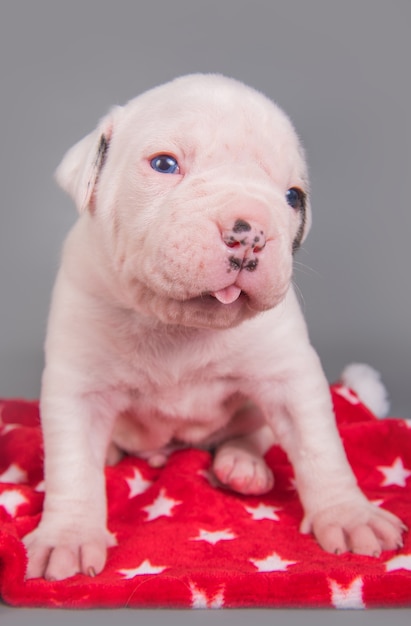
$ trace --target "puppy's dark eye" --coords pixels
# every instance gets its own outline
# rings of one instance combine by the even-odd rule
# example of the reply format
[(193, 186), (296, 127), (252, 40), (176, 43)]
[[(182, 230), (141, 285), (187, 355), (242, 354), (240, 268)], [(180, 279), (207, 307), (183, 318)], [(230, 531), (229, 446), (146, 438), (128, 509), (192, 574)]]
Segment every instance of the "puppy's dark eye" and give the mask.
[(173, 157), (169, 155), (163, 154), (165, 155), (159, 155), (151, 159), (150, 164), (152, 168), (156, 171), (160, 173), (170, 174), (174, 174), (179, 173), (179, 166), (177, 160)]
[(301, 209), (304, 205), (304, 199), (305, 195), (299, 188), (293, 187), (288, 190), (286, 194), (286, 201), (292, 208), (297, 209)]

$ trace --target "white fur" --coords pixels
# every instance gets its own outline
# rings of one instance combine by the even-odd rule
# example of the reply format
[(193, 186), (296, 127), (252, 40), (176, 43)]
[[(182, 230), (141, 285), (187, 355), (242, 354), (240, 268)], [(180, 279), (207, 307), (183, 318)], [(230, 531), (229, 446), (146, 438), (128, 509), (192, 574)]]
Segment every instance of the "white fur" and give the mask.
[(356, 363), (352, 363), (343, 370), (341, 377), (342, 382), (348, 387), (356, 392), (361, 401), (378, 417), (383, 418), (388, 414), (390, 404), (387, 390), (382, 382), (380, 373), (376, 370), (367, 364)]
[[(311, 221), (307, 171), (303, 151), (288, 117), (263, 95), (236, 81), (215, 75), (194, 75), (175, 80), (112, 110), (92, 133), (70, 150), (58, 170), (58, 180), (76, 202), (80, 215), (65, 244), (50, 311), (41, 399), (45, 452), (46, 499), (41, 524), (25, 540), (29, 556), (28, 577), (64, 578), (79, 571), (92, 575), (102, 570), (111, 538), (106, 527), (106, 505), (103, 467), (106, 457), (114, 463), (122, 451), (147, 457), (154, 464), (162, 464), (173, 445), (217, 446), (213, 467), (219, 481), (243, 493), (263, 493), (272, 488), (273, 477), (262, 456), (274, 440), (282, 445), (291, 460), (305, 513), (301, 531), (313, 531), (324, 549), (338, 553), (348, 549), (372, 555), (401, 542), (400, 520), (369, 503), (356, 485), (336, 429), (328, 385), (317, 356), (308, 339), (305, 323), (291, 284), (293, 243), (306, 237)], [(181, 170), (175, 174), (158, 173), (150, 165), (153, 156), (168, 153), (177, 159)], [(289, 207), (284, 196), (292, 186), (306, 193), (306, 221), (303, 229), (301, 207)]]

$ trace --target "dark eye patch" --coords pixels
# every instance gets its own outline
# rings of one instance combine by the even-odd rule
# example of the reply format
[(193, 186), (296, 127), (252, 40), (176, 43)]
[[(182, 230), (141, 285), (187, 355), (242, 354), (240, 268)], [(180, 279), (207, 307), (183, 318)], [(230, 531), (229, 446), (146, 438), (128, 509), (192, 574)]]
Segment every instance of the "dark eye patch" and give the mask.
[(292, 248), (293, 254), (297, 251), (300, 246), (304, 234), (306, 219), (306, 196), (304, 192), (300, 189), (296, 187), (291, 187), (286, 193), (286, 200), (289, 205), (296, 211), (300, 212), (300, 225), (296, 235), (293, 242)]

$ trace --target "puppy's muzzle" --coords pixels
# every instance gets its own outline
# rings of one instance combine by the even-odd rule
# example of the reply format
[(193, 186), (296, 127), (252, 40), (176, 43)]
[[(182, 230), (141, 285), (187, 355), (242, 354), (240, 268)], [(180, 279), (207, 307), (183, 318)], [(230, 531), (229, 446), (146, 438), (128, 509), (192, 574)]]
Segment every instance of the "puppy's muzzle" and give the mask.
[(236, 271), (246, 270), (250, 272), (257, 270), (259, 260), (258, 255), (264, 248), (266, 244), (266, 238), (263, 230), (258, 224), (249, 222), (242, 219), (237, 219), (231, 229), (222, 231), (222, 238), (227, 247), (231, 252), (228, 257), (229, 265), (230, 269)]

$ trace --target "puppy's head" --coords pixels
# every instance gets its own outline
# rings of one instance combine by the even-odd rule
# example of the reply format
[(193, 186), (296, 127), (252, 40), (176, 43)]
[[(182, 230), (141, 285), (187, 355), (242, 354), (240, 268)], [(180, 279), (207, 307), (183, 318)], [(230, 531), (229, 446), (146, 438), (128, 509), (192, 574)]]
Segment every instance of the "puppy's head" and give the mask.
[(275, 104), (261, 94), (237, 81), (216, 75), (190, 75), (148, 91), (122, 107), (116, 107), (102, 120), (96, 130), (77, 144), (67, 153), (57, 172), (57, 180), (73, 197), (81, 213), (86, 215), (92, 227), (92, 236), (104, 246), (108, 271), (115, 272), (117, 290), (121, 290), (125, 304), (167, 323), (196, 327), (222, 328), (232, 326), (257, 313), (276, 306), (284, 297), (290, 285), (293, 255), (307, 234), (311, 218), (308, 196), (308, 176), (303, 152), (290, 120)]

